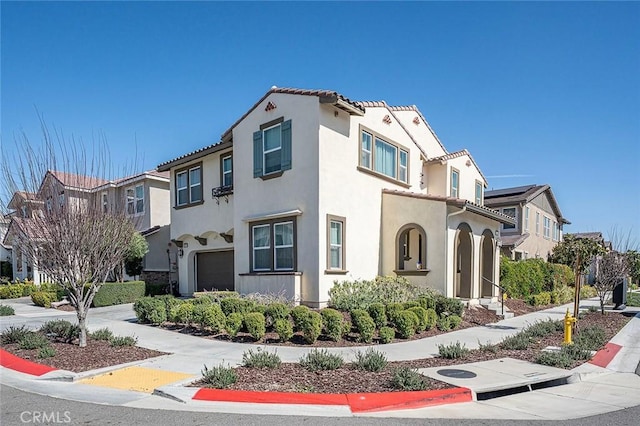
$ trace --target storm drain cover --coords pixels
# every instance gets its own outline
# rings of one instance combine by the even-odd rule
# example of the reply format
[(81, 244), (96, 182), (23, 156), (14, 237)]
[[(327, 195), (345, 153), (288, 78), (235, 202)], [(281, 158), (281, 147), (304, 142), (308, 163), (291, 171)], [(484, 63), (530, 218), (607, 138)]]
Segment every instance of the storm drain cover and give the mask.
[(437, 371), (437, 373), (443, 376), (451, 378), (458, 378), (462, 379), (473, 378), (477, 376), (476, 374), (470, 371), (459, 369), (442, 369)]

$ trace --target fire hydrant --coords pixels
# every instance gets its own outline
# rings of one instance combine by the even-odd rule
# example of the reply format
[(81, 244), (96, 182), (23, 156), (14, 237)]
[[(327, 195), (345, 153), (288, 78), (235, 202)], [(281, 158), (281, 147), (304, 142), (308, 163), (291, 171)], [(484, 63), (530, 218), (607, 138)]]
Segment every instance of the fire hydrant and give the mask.
[(567, 309), (564, 320), (564, 344), (573, 344), (572, 339), (572, 328), (574, 323), (576, 323), (577, 319), (569, 314), (569, 309)]

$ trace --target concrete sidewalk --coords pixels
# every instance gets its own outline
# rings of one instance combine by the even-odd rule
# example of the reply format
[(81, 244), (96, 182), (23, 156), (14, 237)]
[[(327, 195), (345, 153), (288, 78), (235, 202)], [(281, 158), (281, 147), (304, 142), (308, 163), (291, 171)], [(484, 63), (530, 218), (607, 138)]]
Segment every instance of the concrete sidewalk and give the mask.
[[(49, 394), (69, 399), (145, 408), (261, 414), (296, 414), (334, 416), (356, 415), (347, 405), (277, 404), (202, 401), (193, 399), (198, 389), (182, 386), (200, 377), (203, 365), (212, 366), (222, 362), (234, 365), (241, 363), (243, 353), (249, 349), (266, 346), (224, 342), (187, 335), (136, 323), (132, 304), (92, 309), (88, 319), (89, 330), (107, 327), (117, 335), (136, 335), (140, 346), (165, 352), (169, 355), (121, 366), (78, 374), (59, 372), (48, 373), (38, 379), (2, 367), (2, 382), (26, 391)], [(640, 358), (640, 317), (635, 316), (611, 342), (621, 347), (604, 368), (586, 363), (574, 371), (554, 369), (533, 364), (508, 362), (511, 375), (505, 375), (504, 365), (489, 364), (464, 366), (477, 374), (469, 388), (486, 389), (497, 386), (529, 386), (536, 382), (565, 378), (568, 384), (485, 400), (406, 410), (389, 410), (379, 413), (356, 414), (396, 417), (562, 419), (589, 416), (640, 404), (640, 378), (635, 374)], [(376, 346), (376, 350), (384, 352), (390, 361), (415, 359), (438, 355), (438, 345), (458, 341), (473, 350), (481, 344), (498, 343), (504, 338), (517, 333), (530, 324), (547, 319), (561, 320), (570, 304), (549, 309), (504, 320), (494, 324), (460, 330), (420, 340)], [(49, 319), (64, 318), (73, 321), (75, 314), (33, 307), (27, 299), (2, 301), (16, 310), (16, 316), (2, 318), (1, 328), (23, 324), (35, 329)], [(156, 378), (155, 394), (131, 391), (124, 387), (104, 387), (91, 384), (105, 371), (147, 379), (142, 390), (152, 386)], [(283, 362), (296, 362), (311, 349), (279, 346), (267, 349), (276, 351)], [(353, 360), (358, 347), (328, 348), (329, 352), (341, 354), (347, 362)], [(581, 303), (582, 309), (598, 304), (597, 300), (586, 300)], [(502, 385), (497, 378), (496, 370), (500, 370), (504, 379)], [(68, 382), (45, 380), (51, 378), (73, 380)], [(464, 386), (464, 378), (453, 384)]]

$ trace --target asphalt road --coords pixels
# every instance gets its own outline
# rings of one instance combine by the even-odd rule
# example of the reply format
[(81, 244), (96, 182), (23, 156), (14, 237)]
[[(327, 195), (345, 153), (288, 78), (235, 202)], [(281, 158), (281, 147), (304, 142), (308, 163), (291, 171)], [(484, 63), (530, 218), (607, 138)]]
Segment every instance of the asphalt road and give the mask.
[(640, 406), (603, 415), (563, 422), (549, 421), (479, 420), (437, 419), (390, 419), (359, 417), (337, 418), (293, 416), (246, 415), (160, 410), (134, 409), (125, 407), (92, 404), (59, 399), (25, 392), (1, 384), (0, 389), (1, 426), (49, 424), (109, 426), (114, 425), (138, 426), (149, 425), (157, 426), (166, 425), (198, 425), (269, 426), (302, 425), (306, 426), (361, 425), (401, 425), (476, 426), (542, 426), (546, 425), (595, 426), (609, 425), (624, 426), (637, 426), (640, 422)]

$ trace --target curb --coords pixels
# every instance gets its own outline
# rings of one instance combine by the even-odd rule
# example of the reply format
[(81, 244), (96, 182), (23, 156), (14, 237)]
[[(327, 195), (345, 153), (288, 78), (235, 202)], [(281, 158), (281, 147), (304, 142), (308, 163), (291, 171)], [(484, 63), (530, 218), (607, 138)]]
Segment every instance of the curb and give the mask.
[(597, 352), (588, 362), (591, 364), (601, 367), (606, 368), (609, 364), (615, 357), (622, 348), (622, 346), (610, 342), (605, 345), (605, 347)]
[(424, 408), (422, 407), (473, 401), (471, 390), (466, 388), (455, 388), (440, 390), (404, 392), (365, 393), (343, 394), (292, 393), (284, 392), (268, 392), (212, 389), (206, 388), (201, 388), (193, 395), (192, 400), (225, 402), (283, 404), (341, 405), (348, 406), (353, 413), (373, 412), (390, 410)]
[(24, 373), (35, 376), (41, 376), (47, 373), (58, 370), (56, 368), (26, 360), (16, 356), (0, 348), (0, 366)]

